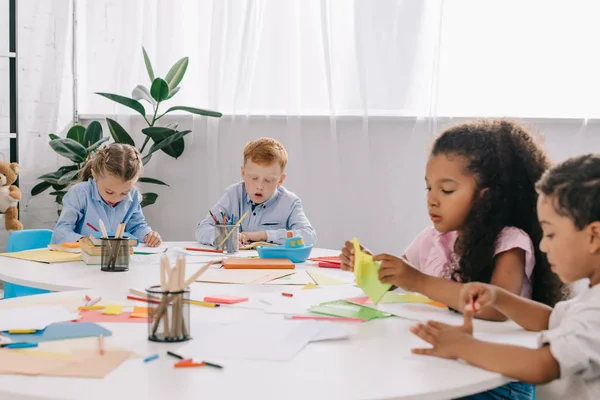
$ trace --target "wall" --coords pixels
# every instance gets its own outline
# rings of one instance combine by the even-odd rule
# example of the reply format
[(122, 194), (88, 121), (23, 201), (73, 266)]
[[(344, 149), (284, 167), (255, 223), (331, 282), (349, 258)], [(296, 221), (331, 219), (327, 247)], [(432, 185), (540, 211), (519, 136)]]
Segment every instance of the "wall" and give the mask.
[[(69, 124), (72, 106), (71, 95), (72, 90), (71, 81), (71, 19), (71, 0), (18, 0), (18, 44), (19, 138), (21, 171), (20, 176), (20, 188), (24, 195), (20, 205), (22, 223), (28, 228), (52, 228), (56, 219), (56, 206), (50, 196), (42, 196), (31, 198), (29, 194), (32, 187), (37, 183), (36, 178), (41, 174), (55, 170), (59, 165), (58, 158), (48, 145), (48, 134), (58, 132)], [(7, 92), (0, 83), (0, 123), (8, 113), (7, 104), (3, 103), (7, 98)], [(5, 247), (7, 235), (1, 225), (0, 230), (0, 251)], [(4, 30), (0, 29), (0, 42), (9, 43)], [(3, 153), (8, 161), (8, 151), (0, 147), (0, 161)], [(0, 82), (5, 77), (0, 65)]]

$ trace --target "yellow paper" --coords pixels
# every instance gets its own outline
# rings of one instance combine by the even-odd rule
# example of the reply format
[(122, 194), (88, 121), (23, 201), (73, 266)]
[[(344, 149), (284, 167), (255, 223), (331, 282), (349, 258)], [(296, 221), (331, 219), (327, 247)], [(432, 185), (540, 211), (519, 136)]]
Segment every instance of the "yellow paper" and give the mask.
[(380, 263), (374, 261), (372, 256), (362, 251), (357, 238), (353, 238), (353, 243), (355, 252), (354, 257), (354, 267), (355, 279), (357, 284), (371, 300), (376, 305), (391, 287), (391, 284), (384, 284), (379, 281), (378, 274)]
[(318, 285), (336, 285), (345, 284), (345, 282), (338, 280), (334, 278), (311, 271), (307, 271), (307, 272)]
[(320, 287), (316, 285), (317, 284), (311, 282), (311, 283), (306, 284), (301, 290), (303, 290), (316, 289)]
[(120, 315), (122, 312), (122, 305), (107, 305), (104, 310), (103, 314), (108, 315)]
[(81, 258), (79, 254), (70, 253), (58, 251), (52, 251), (48, 249), (35, 249), (37, 250), (20, 251), (22, 252), (2, 253), (0, 256), (31, 261), (46, 263), (61, 263), (66, 262), (81, 261)]

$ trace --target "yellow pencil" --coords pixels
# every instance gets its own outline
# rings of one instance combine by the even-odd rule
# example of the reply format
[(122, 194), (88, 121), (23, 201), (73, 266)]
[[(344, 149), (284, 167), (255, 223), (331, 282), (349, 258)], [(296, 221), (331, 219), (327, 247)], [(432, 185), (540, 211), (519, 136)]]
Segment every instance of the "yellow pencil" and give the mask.
[(206, 302), (194, 300), (185, 300), (185, 302), (191, 304), (191, 305), (195, 305), (207, 307), (217, 307), (221, 306), (219, 304)]
[(29, 334), (37, 332), (35, 329), (16, 329), (14, 330), (9, 330), (8, 333), (11, 334)]

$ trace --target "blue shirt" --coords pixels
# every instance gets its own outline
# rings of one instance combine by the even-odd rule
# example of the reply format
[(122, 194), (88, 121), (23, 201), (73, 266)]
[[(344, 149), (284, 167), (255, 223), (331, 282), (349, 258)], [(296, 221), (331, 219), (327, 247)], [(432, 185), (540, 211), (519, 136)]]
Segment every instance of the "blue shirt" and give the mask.
[[(241, 222), (240, 232), (253, 232), (266, 231), (268, 243), (284, 244), (287, 236), (287, 231), (293, 231), (294, 235), (302, 236), (306, 244), (316, 244), (318, 236), (304, 213), (300, 199), (293, 193), (283, 187), (279, 186), (272, 197), (263, 203), (254, 205), (247, 193), (244, 182), (242, 181), (227, 188), (225, 193), (211, 211), (218, 219), (222, 220), (219, 208), (230, 217), (233, 212), (236, 221), (248, 211), (248, 216)], [(198, 243), (215, 246), (215, 222), (208, 213), (206, 218), (198, 224), (195, 234)]]
[(100, 230), (99, 222), (101, 218), (108, 232), (115, 232), (121, 222), (125, 223), (125, 231), (131, 234), (139, 240), (143, 242), (145, 236), (152, 231), (145, 220), (140, 203), (141, 195), (134, 187), (126, 197), (113, 207), (108, 205), (102, 198), (97, 188), (96, 181), (91, 177), (88, 181), (77, 183), (68, 190), (63, 199), (63, 208), (54, 231), (51, 242), (57, 244), (77, 241), (84, 236), (88, 236), (95, 231), (87, 225), (88, 223)]

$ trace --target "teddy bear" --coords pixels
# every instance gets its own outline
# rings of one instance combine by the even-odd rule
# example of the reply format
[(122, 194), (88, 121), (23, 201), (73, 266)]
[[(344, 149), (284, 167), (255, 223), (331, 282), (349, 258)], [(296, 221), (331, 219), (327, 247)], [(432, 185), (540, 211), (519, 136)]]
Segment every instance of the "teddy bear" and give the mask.
[(5, 226), (7, 231), (10, 232), (23, 229), (23, 225), (18, 219), (18, 210), (17, 205), (21, 198), (21, 192), (19, 188), (12, 184), (16, 181), (20, 169), (18, 163), (0, 162), (0, 213), (5, 214)]

